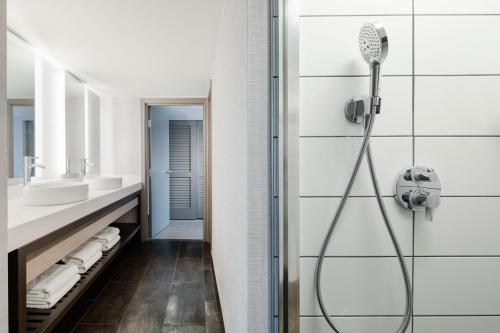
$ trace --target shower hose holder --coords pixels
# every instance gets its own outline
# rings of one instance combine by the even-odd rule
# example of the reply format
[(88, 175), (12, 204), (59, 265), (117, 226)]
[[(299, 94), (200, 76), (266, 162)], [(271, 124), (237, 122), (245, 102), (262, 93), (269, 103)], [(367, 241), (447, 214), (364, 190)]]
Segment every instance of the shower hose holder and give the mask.
[(433, 220), (433, 211), (440, 205), (441, 187), (441, 183), (438, 175), (434, 169), (423, 166), (414, 166), (403, 169), (396, 178), (394, 185), (394, 194), (397, 201), (404, 208), (414, 211), (425, 211), (426, 220), (431, 221)]

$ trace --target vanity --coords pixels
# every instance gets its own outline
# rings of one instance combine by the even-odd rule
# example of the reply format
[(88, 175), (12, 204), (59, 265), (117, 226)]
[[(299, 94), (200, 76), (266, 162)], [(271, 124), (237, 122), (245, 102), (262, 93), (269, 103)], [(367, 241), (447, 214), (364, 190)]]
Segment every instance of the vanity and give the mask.
[[(113, 153), (101, 154), (100, 96), (76, 76), (34, 50), (31, 45), (14, 33), (7, 32), (7, 103), (8, 109), (7, 134), (9, 187), (8, 192), (8, 237), (9, 319), (10, 332), (51, 332), (74, 305), (132, 240), (140, 240), (141, 222), (140, 206), (142, 189), (141, 176), (125, 176), (103, 175), (113, 172)], [(27, 305), (28, 284), (49, 271), (64, 258), (79, 249), (98, 233), (110, 226), (120, 229), (115, 242), (99, 253), (99, 258), (79, 274), (79, 279), (57, 296), (46, 306)]]
[[(123, 184), (121, 188), (108, 190), (90, 190), (88, 199), (78, 202), (60, 205), (46, 206), (26, 206), (20, 199), (9, 202), (8, 240), (9, 259), (9, 323), (11, 332), (50, 332), (113, 260), (132, 240), (140, 238), (140, 199), (142, 187), (139, 176), (123, 177)], [(26, 285), (32, 280), (88, 240), (98, 232), (111, 225), (119, 228), (121, 237), (120, 242), (108, 252), (104, 252), (102, 257), (95, 265), (82, 275), (80, 280), (56, 305), (49, 309), (35, 309), (26, 307)]]

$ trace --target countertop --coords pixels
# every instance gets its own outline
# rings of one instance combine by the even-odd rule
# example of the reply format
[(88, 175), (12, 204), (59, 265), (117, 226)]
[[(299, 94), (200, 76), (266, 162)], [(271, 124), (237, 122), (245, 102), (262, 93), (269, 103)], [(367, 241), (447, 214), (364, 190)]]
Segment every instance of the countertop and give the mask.
[(20, 199), (9, 201), (8, 208), (8, 252), (13, 251), (69, 224), (142, 189), (142, 185), (140, 176), (132, 175), (134, 176), (123, 176), (123, 185), (121, 189), (107, 190), (89, 190), (89, 199), (82, 201), (63, 205), (45, 206), (27, 206), (23, 205)]

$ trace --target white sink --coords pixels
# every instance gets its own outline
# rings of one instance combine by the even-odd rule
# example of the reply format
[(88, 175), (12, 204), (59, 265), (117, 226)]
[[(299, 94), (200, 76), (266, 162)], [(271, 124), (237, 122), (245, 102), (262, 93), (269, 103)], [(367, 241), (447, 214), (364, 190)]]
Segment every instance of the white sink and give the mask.
[(76, 202), (88, 199), (89, 189), (89, 185), (85, 183), (81, 182), (55, 181), (48, 182), (44, 182), (33, 184), (23, 188), (22, 200), (24, 205), (35, 206), (40, 206), (57, 205)]
[(121, 188), (122, 186), (122, 177), (118, 176), (88, 176), (84, 178), (84, 182), (88, 183), (89, 187), (93, 190), (107, 190)]

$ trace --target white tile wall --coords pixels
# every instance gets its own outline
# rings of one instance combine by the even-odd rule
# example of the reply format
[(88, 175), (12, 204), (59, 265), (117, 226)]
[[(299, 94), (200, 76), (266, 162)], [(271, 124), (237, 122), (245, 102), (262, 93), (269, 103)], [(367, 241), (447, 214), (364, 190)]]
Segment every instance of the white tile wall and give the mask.
[[(496, 102), (500, 88), (500, 76), (474, 76), (460, 77), (454, 76), (452, 77), (416, 77), (415, 82), (415, 135), (500, 135), (500, 103)], [(384, 91), (384, 95), (390, 91)]]
[(389, 38), (391, 52), (384, 63), (383, 74), (411, 74), (412, 68), (412, 17), (382, 17), (373, 16), (369, 17), (302, 17), (300, 25), (300, 72), (302, 76), (319, 75), (368, 75), (370, 70), (359, 54), (358, 39), (359, 30), (363, 23), (379, 20), (384, 22)]
[(500, 38), (496, 38), (496, 34), (500, 29), (500, 16), (417, 16), (415, 20), (415, 74), (500, 74), (500, 64), (498, 58), (500, 47)]
[(375, 1), (371, 0), (351, 0), (347, 1), (343, 0), (331, 0), (327, 1), (323, 0), (300, 0), (300, 15), (358, 15), (395, 14), (412, 14), (412, 0), (379, 0)]
[[(300, 290), (301, 332), (327, 333), (331, 331), (319, 314), (314, 289), (313, 274), (319, 248), (343, 191), (361, 141), (362, 127), (346, 122), (343, 111), (345, 100), (352, 96), (366, 94), (368, 68), (359, 54), (357, 43), (358, 30), (363, 23), (378, 20), (386, 26), (389, 39), (389, 55), (383, 66), (382, 89), (382, 113), (378, 116), (372, 141), (377, 172), (393, 224), (411, 267), (411, 256), (415, 254), (414, 263), (415, 293), (413, 326), (407, 331), (415, 333), (500, 333), (500, 225), (497, 208), (500, 204), (500, 137), (500, 105), (497, 101), (500, 89), (500, 37), (500, 0), (459, 1), (453, 0), (351, 0), (301, 0), (300, 39), (300, 186), (301, 201), (300, 214)], [(397, 262), (394, 257), (382, 257), (393, 254), (374, 197), (365, 161), (352, 193), (361, 197), (351, 198), (334, 234), (328, 253), (323, 274), (326, 303), (330, 313), (345, 331), (363, 333), (394, 332), (400, 321), (404, 305), (403, 283)], [(400, 209), (391, 197), (393, 180), (399, 171), (413, 162), (435, 168), (441, 176), (444, 197), (434, 216), (434, 222), (427, 222), (421, 213), (413, 215)]]
[[(332, 237), (332, 241), (327, 251), (328, 256), (394, 256), (395, 252), (377, 204), (375, 198), (352, 198), (346, 205), (341, 220), (338, 224)], [(300, 240), (302, 256), (317, 256), (320, 250), (321, 242), (324, 238), (341, 198), (301, 198), (300, 203)], [(412, 235), (413, 221), (411, 213), (403, 209), (391, 198), (386, 198), (384, 202), (392, 219), (392, 225), (400, 241), (401, 247), (405, 255), (412, 255)]]
[(415, 255), (470, 256), (493, 255), (500, 256), (500, 223), (498, 211), (500, 197), (473, 198), (469, 197), (444, 197), (434, 216), (434, 222), (425, 221), (423, 212), (416, 214), (415, 235)]
[[(357, 333), (381, 333), (396, 332), (402, 320), (402, 317), (333, 317), (332, 320), (342, 332)], [(313, 317), (302, 317), (300, 323), (301, 332), (310, 333), (331, 333), (332, 330), (323, 318)], [(411, 324), (406, 332), (411, 333)]]
[(414, 319), (414, 324), (413, 333), (492, 333), (498, 333), (500, 325), (500, 317), (486, 317), (477, 316), (473, 317), (418, 317)]
[[(324, 301), (330, 315), (338, 315), (342, 316), (353, 315), (369, 316), (378, 315), (403, 315), (405, 302), (404, 295), (404, 287), (401, 270), (396, 258), (326, 258), (322, 275), (322, 287), (324, 291)], [(314, 285), (314, 269), (317, 260), (312, 258), (302, 258), (300, 262), (301, 268), (300, 280), (301, 284), (300, 293), (300, 307), (302, 315), (319, 315), (320, 311), (317, 303)], [(411, 259), (407, 259), (407, 265), (411, 269)]]
[[(343, 138), (302, 138), (300, 144), (300, 192), (302, 196), (342, 196), (361, 144), (362, 138), (345, 137)], [(412, 164), (412, 139), (405, 137), (376, 137), (371, 139), (374, 163), (379, 177), (379, 182), (383, 195), (392, 195), (392, 184), (397, 174), (404, 168)], [(366, 159), (362, 165), (352, 190), (352, 195), (374, 195), (366, 161)]]
[(490, 258), (485, 257), (481, 258), (453, 257), (455, 258), (415, 258), (414, 313), (418, 315), (495, 315), (500, 313), (500, 258), (496, 257)]
[(415, 13), (418, 14), (500, 14), (500, 2), (497, 0), (480, 0), (468, 1), (446, 0), (415, 0)]
[(500, 165), (500, 137), (418, 137), (415, 141), (415, 160), (416, 164), (424, 164), (432, 167), (439, 172), (442, 183), (442, 191), (443, 195), (459, 195), (463, 196), (472, 195), (500, 195), (500, 186), (495, 186), (495, 184), (500, 184)]
[[(369, 84), (368, 77), (316, 77), (312, 78), (301, 78), (300, 83), (300, 136), (342, 136), (363, 135), (363, 127), (347, 121), (343, 112), (346, 101), (351, 97), (366, 95)], [(412, 77), (384, 77), (381, 82), (381, 93), (383, 97), (381, 114), (377, 118), (373, 131), (373, 135), (412, 135)]]

